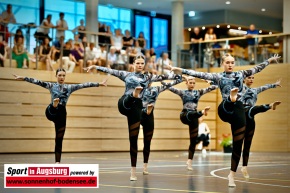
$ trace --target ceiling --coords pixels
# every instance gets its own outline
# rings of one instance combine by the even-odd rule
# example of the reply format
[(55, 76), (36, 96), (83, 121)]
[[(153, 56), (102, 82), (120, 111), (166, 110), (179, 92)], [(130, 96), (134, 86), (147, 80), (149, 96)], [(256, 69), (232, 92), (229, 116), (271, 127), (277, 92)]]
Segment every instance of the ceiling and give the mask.
[[(186, 14), (190, 11), (194, 11), (198, 12), (218, 10), (222, 10), (226, 9), (227, 10), (240, 11), (248, 13), (253, 13), (259, 15), (266, 16), (270, 16), (276, 18), (283, 19), (283, 0), (229, 0), (232, 3), (228, 5), (224, 3), (228, 0), (100, 0), (99, 0), (99, 4), (103, 4), (105, 5), (109, 4), (116, 7), (120, 7), (145, 11), (149, 12), (154, 11), (157, 13), (171, 15), (171, 7), (172, 1), (184, 1), (184, 13)], [(260, 10), (265, 7), (266, 11), (264, 13)], [(138, 1), (142, 3), (141, 5), (138, 5)]]

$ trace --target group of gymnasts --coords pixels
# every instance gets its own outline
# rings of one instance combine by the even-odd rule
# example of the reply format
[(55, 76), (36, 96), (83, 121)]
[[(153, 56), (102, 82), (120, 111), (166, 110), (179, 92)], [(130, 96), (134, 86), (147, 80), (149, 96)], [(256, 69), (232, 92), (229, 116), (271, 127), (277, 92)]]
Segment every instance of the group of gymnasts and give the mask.
[[(234, 72), (235, 60), (230, 54), (225, 54), (222, 58), (221, 64), (224, 68), (224, 72), (220, 73), (208, 73), (167, 66), (173, 73), (158, 75), (154, 75), (144, 71), (145, 62), (145, 58), (141, 53), (134, 58), (134, 72), (121, 71), (99, 66), (89, 66), (86, 70), (88, 72), (94, 69), (113, 75), (125, 82), (125, 91), (118, 102), (118, 108), (120, 113), (127, 117), (130, 146), (131, 170), (130, 181), (137, 181), (136, 170), (138, 147), (137, 148), (140, 125), (143, 126), (144, 143), (143, 156), (144, 162), (143, 171), (143, 175), (148, 175), (148, 163), (150, 151), (150, 145), (154, 130), (154, 106), (159, 94), (167, 89), (180, 96), (183, 102), (183, 108), (180, 114), (180, 119), (182, 123), (189, 126), (190, 142), (188, 153), (188, 159), (186, 166), (188, 170), (193, 170), (192, 165), (192, 161), (195, 151), (196, 141), (198, 133), (198, 118), (202, 116), (206, 116), (210, 108), (209, 105), (199, 112), (197, 109), (198, 101), (201, 96), (219, 87), (223, 100), (218, 108), (219, 117), (224, 121), (230, 123), (233, 137), (233, 149), (231, 163), (231, 170), (228, 178), (230, 187), (235, 187), (234, 177), (240, 160), (243, 141), (244, 143), (242, 172), (245, 178), (249, 178), (247, 167), (250, 148), (255, 128), (254, 116), (258, 113), (271, 109), (275, 110), (276, 106), (281, 103), (278, 101), (265, 105), (255, 106), (257, 99), (257, 94), (267, 89), (280, 86), (280, 80), (273, 84), (253, 89), (250, 87), (254, 79), (253, 75), (261, 71), (272, 62), (278, 60), (281, 56), (275, 55), (264, 62), (248, 70), (243, 70)], [(107, 86), (107, 78), (100, 83), (64, 84), (66, 73), (64, 69), (57, 69), (56, 72), (57, 83), (45, 82), (31, 78), (15, 75), (15, 79), (22, 80), (41, 86), (49, 90), (51, 94), (51, 102), (47, 107), (45, 112), (47, 119), (54, 122), (56, 135), (55, 140), (55, 162), (60, 164), (62, 149), (62, 143), (66, 127), (66, 104), (71, 93), (77, 90), (90, 87)], [(211, 85), (207, 88), (194, 90), (195, 84), (195, 77), (209, 81)], [(187, 90), (180, 90), (173, 87), (175, 85), (185, 81), (187, 86)], [(161, 86), (151, 86), (152, 82), (156, 82), (161, 81)], [(182, 78), (182, 73), (189, 76)], [(171, 82), (165, 82), (165, 80), (171, 80)]]

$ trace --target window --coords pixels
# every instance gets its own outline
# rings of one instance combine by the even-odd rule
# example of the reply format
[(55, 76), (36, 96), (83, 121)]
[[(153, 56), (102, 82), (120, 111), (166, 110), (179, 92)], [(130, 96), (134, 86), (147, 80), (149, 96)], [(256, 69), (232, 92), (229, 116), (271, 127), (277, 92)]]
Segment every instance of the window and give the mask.
[(165, 19), (155, 18), (153, 20), (153, 47), (155, 48), (156, 52), (157, 55), (159, 56), (163, 51), (167, 51), (168, 49), (168, 20)]
[(137, 15), (135, 17), (135, 27), (136, 25), (135, 32), (135, 37), (138, 38), (139, 33), (142, 32), (144, 33), (144, 37), (146, 40), (146, 48), (149, 49), (150, 47), (150, 28), (151, 30), (150, 25), (150, 17)]
[(129, 30), (131, 33), (131, 17), (132, 13), (131, 10), (127, 9), (114, 7), (110, 6), (99, 5), (98, 8), (98, 21), (105, 24), (111, 28), (111, 32), (113, 33), (115, 29), (121, 29), (122, 34), (126, 31), (124, 30)]
[[(62, 12), (65, 14), (64, 18), (67, 22), (68, 26), (68, 29), (73, 30), (76, 26), (80, 25), (80, 21), (81, 19), (85, 19), (85, 3), (83, 2), (77, 2), (69, 0), (45, 0), (45, 17), (49, 14), (53, 15), (52, 16), (52, 22), (55, 26), (56, 25), (56, 21), (59, 20), (59, 13)], [(66, 40), (71, 39), (73, 39), (73, 33), (69, 31), (65, 31), (65, 38)], [(49, 34), (54, 40), (55, 34), (55, 30), (53, 30), (53, 34)]]

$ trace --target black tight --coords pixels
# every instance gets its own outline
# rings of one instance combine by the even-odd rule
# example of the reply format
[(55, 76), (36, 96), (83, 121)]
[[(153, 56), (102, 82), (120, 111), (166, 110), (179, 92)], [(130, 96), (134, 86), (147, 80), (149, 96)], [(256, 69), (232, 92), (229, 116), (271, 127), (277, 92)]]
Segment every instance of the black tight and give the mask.
[(55, 126), (55, 134), (56, 132), (55, 139), (55, 162), (60, 162), (61, 160), (62, 146), (63, 138), (65, 133), (66, 125), (66, 110), (65, 106), (59, 105), (55, 109), (52, 104), (51, 104), (46, 108), (46, 112), (45, 112), (47, 119), (54, 122)]
[(268, 105), (255, 106), (245, 111), (246, 119), (246, 123), (247, 123), (246, 127), (244, 143), (243, 152), (243, 166), (247, 166), (249, 158), (250, 150), (251, 145), (255, 130), (255, 123), (254, 116), (259, 113), (268, 111), (270, 108), (271, 107), (267, 104)]
[(232, 171), (236, 172), (239, 162), (241, 155), (242, 147), (245, 135), (246, 125), (246, 119), (244, 107), (241, 101), (232, 102), (228, 100), (223, 100), (225, 101), (222, 101), (218, 108), (218, 113), (220, 118), (225, 122), (226, 122), (230, 123), (233, 139), (233, 149), (231, 161), (231, 171)]
[(184, 108), (180, 114), (180, 119), (183, 124), (189, 125), (190, 144), (189, 146), (188, 155), (188, 159), (193, 159), (193, 158), (195, 151), (196, 141), (198, 133), (198, 118), (202, 116), (203, 115), (201, 111), (198, 111), (200, 112), (185, 109)]
[(128, 127), (129, 133), (130, 149), (131, 165), (132, 167), (136, 167), (138, 148), (138, 138), (140, 127), (142, 108), (142, 103), (141, 99), (137, 98), (132, 97), (134, 96), (128, 95), (123, 95), (119, 100), (118, 102), (118, 106), (119, 112), (127, 117)]
[(197, 144), (201, 142), (202, 142), (202, 146), (205, 147), (207, 147), (209, 145), (210, 141), (209, 134), (200, 134), (197, 138), (196, 144)]
[(151, 141), (153, 136), (154, 128), (154, 118), (153, 109), (152, 111), (148, 116), (146, 112), (142, 111), (142, 115), (141, 124), (143, 127), (143, 137), (144, 135), (143, 144), (144, 142), (143, 155), (144, 163), (148, 163), (150, 152)]

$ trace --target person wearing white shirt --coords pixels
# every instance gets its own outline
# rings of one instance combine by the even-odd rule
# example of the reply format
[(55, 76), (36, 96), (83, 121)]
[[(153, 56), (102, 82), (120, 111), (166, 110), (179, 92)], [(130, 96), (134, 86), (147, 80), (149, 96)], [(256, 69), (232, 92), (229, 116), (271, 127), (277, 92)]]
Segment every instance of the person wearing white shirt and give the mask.
[(172, 61), (169, 58), (168, 53), (164, 52), (162, 55), (162, 57), (161, 57), (157, 60), (157, 64), (158, 70), (159, 71), (162, 73), (163, 71), (163, 74), (167, 74), (168, 75), (172, 73), (173, 72), (169, 72), (171, 71), (165, 68), (168, 66), (171, 66), (172, 65)]
[(56, 39), (58, 39), (62, 36), (66, 37), (65, 36), (65, 30), (69, 29), (68, 28), (68, 25), (66, 21), (64, 19), (64, 13), (60, 12), (62, 13), (59, 14), (60, 18), (61, 19), (57, 20), (56, 25), (57, 29), (56, 27)]
[(119, 53), (123, 46), (123, 35), (122, 37), (120, 29), (116, 29), (115, 32), (115, 36), (114, 34), (111, 38), (111, 43), (115, 48), (118, 53)]
[(113, 46), (111, 46), (110, 51), (108, 54), (108, 55), (107, 59), (108, 65), (109, 66), (113, 68), (116, 66), (117, 60), (116, 48)]
[(54, 28), (55, 26), (51, 23), (52, 15), (50, 14), (48, 14), (46, 18), (43, 20), (41, 24), (37, 29), (34, 35), (37, 39), (39, 39), (43, 41), (45, 38), (46, 36), (51, 42), (52, 38), (49, 37), (50, 28)]
[(89, 47), (86, 47), (85, 52), (85, 57), (87, 64), (87, 66), (95, 65), (97, 64), (99, 59), (100, 59), (101, 54), (101, 50), (97, 48), (96, 48), (94, 43), (89, 43)]
[(7, 10), (2, 12), (1, 17), (1, 21), (9, 23), (16, 23), (16, 20), (14, 15), (12, 11), (12, 6), (11, 4), (7, 4)]

